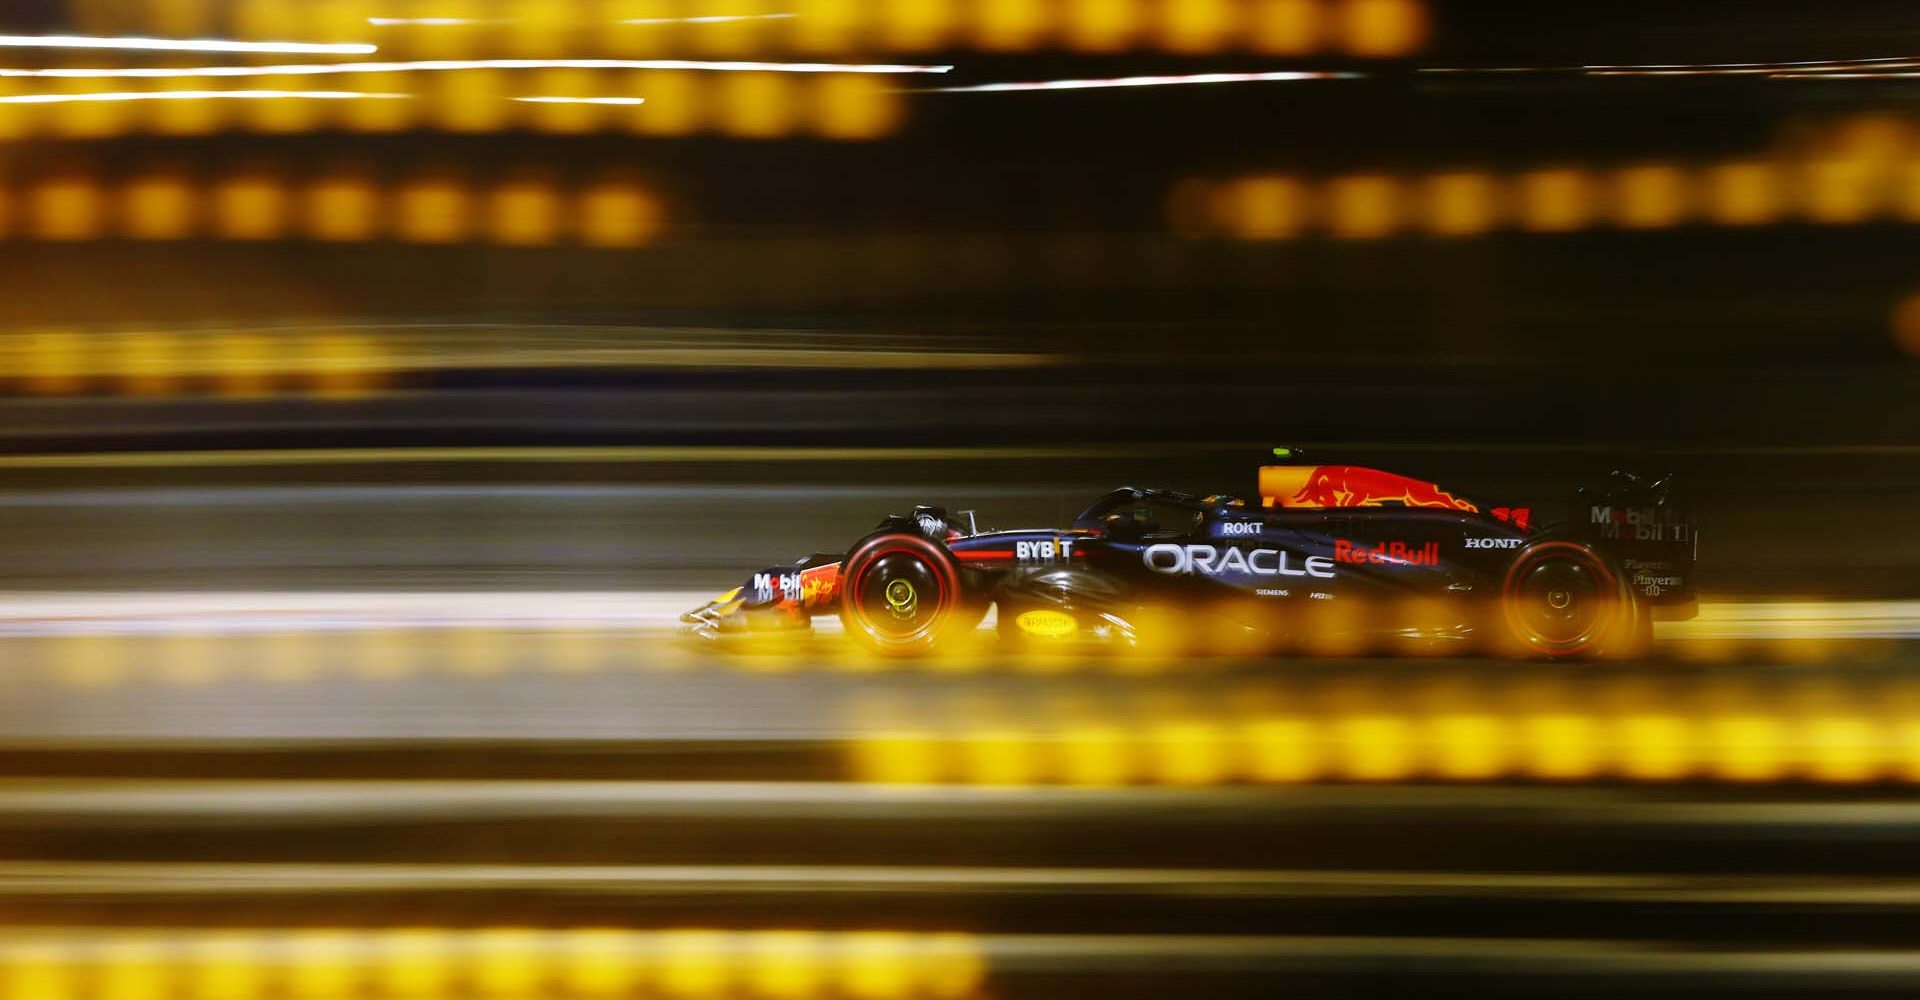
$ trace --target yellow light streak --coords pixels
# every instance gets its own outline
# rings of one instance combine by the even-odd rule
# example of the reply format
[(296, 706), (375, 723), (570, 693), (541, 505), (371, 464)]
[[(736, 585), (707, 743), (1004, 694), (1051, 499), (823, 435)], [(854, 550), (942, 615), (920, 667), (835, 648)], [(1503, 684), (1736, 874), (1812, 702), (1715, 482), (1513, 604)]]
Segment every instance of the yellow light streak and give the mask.
[(301, 99), (336, 100), (373, 99), (404, 99), (413, 95), (397, 93), (371, 93), (351, 91), (246, 90), (183, 90), (179, 91), (140, 91), (62, 94), (29, 94), (0, 96), (0, 104), (59, 104), (105, 102), (201, 100), (235, 99), (240, 100)]
[(316, 43), (269, 41), (245, 41), (222, 39), (174, 39), (143, 37), (109, 37), (82, 35), (8, 35), (0, 35), (0, 47), (132, 51), (323, 55), (364, 55), (378, 52), (378, 46), (362, 43)]

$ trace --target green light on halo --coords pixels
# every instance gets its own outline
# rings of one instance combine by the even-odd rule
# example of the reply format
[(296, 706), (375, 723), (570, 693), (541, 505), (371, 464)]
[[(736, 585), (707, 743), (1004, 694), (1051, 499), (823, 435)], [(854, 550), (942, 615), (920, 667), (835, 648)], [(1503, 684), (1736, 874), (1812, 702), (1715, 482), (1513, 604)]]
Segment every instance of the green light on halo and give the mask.
[(1273, 447), (1272, 452), (1274, 457), (1282, 459), (1289, 459), (1293, 456), (1290, 448), (1282, 447)]

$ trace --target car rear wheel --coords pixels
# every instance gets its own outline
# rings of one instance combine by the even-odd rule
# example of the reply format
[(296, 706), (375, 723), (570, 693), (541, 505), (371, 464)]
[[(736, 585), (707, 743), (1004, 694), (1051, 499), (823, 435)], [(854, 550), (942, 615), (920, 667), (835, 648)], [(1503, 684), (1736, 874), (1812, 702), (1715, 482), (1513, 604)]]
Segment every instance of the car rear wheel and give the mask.
[(940, 545), (920, 536), (888, 533), (863, 541), (849, 554), (843, 569), (841, 616), (849, 635), (874, 650), (889, 655), (915, 655), (931, 650), (940, 639), (966, 625), (960, 612), (964, 605), (957, 565), (951, 555)]
[(1572, 541), (1549, 541), (1532, 545), (1518, 555), (1506, 573), (1501, 595), (1502, 613), (1509, 633), (1523, 653), (1560, 658), (1573, 658), (1623, 650), (1635, 634), (1639, 610), (1616, 573), (1588, 546)]

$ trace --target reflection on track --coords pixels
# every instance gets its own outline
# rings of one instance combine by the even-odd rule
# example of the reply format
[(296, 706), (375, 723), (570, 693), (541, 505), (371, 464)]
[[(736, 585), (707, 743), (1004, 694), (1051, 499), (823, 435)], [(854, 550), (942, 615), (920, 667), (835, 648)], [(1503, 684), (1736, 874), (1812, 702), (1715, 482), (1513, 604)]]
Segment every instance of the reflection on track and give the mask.
[[(516, 634), (455, 630), (412, 634), (340, 632), (298, 635), (75, 637), (10, 640), (9, 698), (0, 703), (0, 758), (87, 774), (130, 754), (159, 769), (169, 748), (189, 755), (200, 745), (288, 748), (286, 756), (349, 769), (398, 765), (396, 755), (430, 762), (432, 745), (578, 746), (581, 759), (543, 763), (532, 773), (563, 774), (568, 767), (749, 780), (803, 777), (897, 785), (1187, 786), (1370, 782), (1713, 782), (1920, 783), (1920, 675), (1912, 652), (1899, 647), (1869, 662), (1703, 664), (1674, 660), (1579, 666), (1454, 660), (1100, 661), (1096, 669), (1028, 660), (975, 672), (874, 661), (863, 671), (806, 669), (811, 661), (765, 654), (756, 673), (737, 659), (591, 633)], [(352, 746), (386, 750), (390, 758), (350, 761)], [(592, 763), (609, 751), (621, 764)]]
[(1657, 659), (1627, 664), (1555, 664), (1436, 659), (1017, 656), (990, 645), (915, 663), (859, 657), (835, 634), (727, 652), (674, 640), (669, 624), (697, 593), (567, 592), (526, 594), (38, 594), (0, 597), (0, 997), (40, 1000), (435, 1000), (446, 997), (923, 1000), (971, 998), (1346, 995), (1441, 989), (1559, 994), (1713, 990), (1912, 995), (1920, 974), (1908, 937), (1920, 895), (1908, 873), (1920, 815), (1906, 793), (1920, 778), (1920, 653), (1907, 639), (1918, 608), (1905, 604), (1712, 604), (1697, 622), (1663, 630)]
[[(435, 673), (483, 675), (515, 670), (566, 672), (722, 667), (752, 672), (806, 671), (1059, 674), (1087, 671), (1127, 674), (1202, 673), (1245, 664), (1241, 659), (1099, 652), (1004, 656), (989, 639), (990, 619), (978, 642), (919, 661), (867, 656), (839, 639), (836, 619), (819, 619), (815, 634), (736, 641), (716, 648), (677, 640), (676, 618), (711, 595), (700, 592), (602, 592), (479, 593), (61, 593), (0, 595), (0, 642), (19, 669), (44, 671), (77, 688), (135, 681), (191, 684), (235, 676), (286, 681), (338, 672), (370, 678), (396, 678)], [(1808, 664), (1869, 662), (1893, 657), (1903, 642), (1920, 636), (1920, 602), (1709, 602), (1695, 621), (1659, 624), (1657, 655), (1664, 659), (1701, 662), (1752, 660)]]
[(884, 1000), (975, 996), (985, 976), (980, 943), (968, 935), (891, 932), (823, 933), (804, 931), (731, 932), (702, 928), (640, 931), (602, 928), (338, 928), (297, 931), (243, 927), (203, 930), (56, 928), (0, 930), (0, 964), (12, 997), (125, 997), (239, 998), (273, 996), (344, 998), (362, 996), (613, 997), (637, 994), (697, 997), (735, 994), (773, 998), (845, 996)]

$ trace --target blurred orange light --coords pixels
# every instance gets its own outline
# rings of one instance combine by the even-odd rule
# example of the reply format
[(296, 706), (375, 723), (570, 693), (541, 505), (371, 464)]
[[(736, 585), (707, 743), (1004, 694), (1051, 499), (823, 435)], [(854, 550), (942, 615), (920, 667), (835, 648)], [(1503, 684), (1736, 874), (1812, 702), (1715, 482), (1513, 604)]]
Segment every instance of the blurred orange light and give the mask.
[(123, 192), (122, 225), (124, 232), (132, 238), (159, 240), (185, 238), (194, 228), (196, 209), (195, 192), (182, 177), (170, 174), (153, 174), (135, 178), (126, 185)]
[(661, 54), (673, 48), (677, 35), (673, 15), (678, 6), (673, 0), (600, 0), (592, 18), (592, 38), (601, 50), (615, 57), (640, 58)]
[(411, 122), (419, 102), (411, 96), (413, 85), (406, 83), (399, 74), (366, 74), (348, 78), (350, 87), (358, 92), (374, 94), (408, 94), (405, 98), (342, 101), (338, 112), (347, 128), (364, 132), (390, 132), (406, 128)]
[(33, 236), (41, 239), (61, 241), (88, 240), (98, 238), (103, 228), (103, 209), (101, 192), (93, 179), (81, 176), (56, 176), (38, 182), (30, 191), (30, 217)]
[(79, 392), (85, 386), (88, 349), (81, 334), (69, 330), (44, 329), (31, 332), (23, 342), (18, 372), (23, 379), (28, 392), (40, 395), (70, 395)]
[(640, 186), (610, 180), (591, 187), (580, 195), (580, 238), (590, 246), (621, 248), (628, 246), (644, 246), (658, 237), (666, 214), (657, 199)]
[(657, 951), (657, 982), (666, 994), (675, 997), (697, 998), (725, 996), (732, 989), (735, 970), (727, 957), (735, 952), (736, 942), (731, 934), (714, 930), (669, 930), (661, 933)]
[(1420, 0), (1339, 0), (1338, 11), (1341, 37), (1345, 50), (1357, 57), (1390, 58), (1410, 55), (1425, 43), (1428, 29), (1426, 8)]
[(790, 7), (794, 16), (783, 23), (791, 47), (797, 51), (811, 53), (832, 53), (852, 51), (861, 47), (872, 11), (870, 6), (860, 0), (794, 0), (782, 6)]
[(1913, 126), (1904, 117), (1875, 113), (1849, 117), (1836, 124), (1825, 137), (1818, 154), (1822, 158), (1846, 159), (1871, 163), (1887, 164), (1902, 160), (1912, 152), (1915, 136)]
[(472, 223), (467, 191), (462, 185), (451, 179), (427, 177), (408, 182), (398, 191), (395, 230), (400, 239), (412, 242), (431, 243), (449, 243), (462, 241), (470, 235)]
[(813, 89), (817, 128), (821, 135), (834, 139), (869, 140), (890, 134), (898, 127), (902, 114), (902, 97), (895, 86), (882, 79), (859, 74), (821, 76)]
[[(375, 41), (376, 29), (370, 20), (382, 7), (382, 0), (304, 0), (304, 9), (306, 25), (302, 36), (324, 43), (356, 42), (371, 43)], [(206, 0), (190, 0), (190, 2), (206, 2)]]
[[(187, 99), (154, 101), (141, 107), (155, 131), (167, 135), (205, 135), (221, 128), (226, 112), (221, 101), (202, 98)], [(166, 92), (201, 93), (222, 89), (217, 81), (201, 78), (179, 77), (160, 80), (156, 90)]]
[[(273, 388), (273, 370), (271, 346), (265, 338), (257, 334), (243, 332), (219, 335), (215, 340), (212, 365), (218, 394), (231, 398), (253, 398), (267, 394)], [(194, 650), (199, 656), (182, 656), (173, 668), (185, 675), (182, 679), (200, 679), (204, 677), (207, 660), (212, 659), (204, 650)]]
[(538, 245), (552, 243), (557, 236), (559, 224), (559, 200), (551, 185), (535, 180), (518, 180), (496, 187), (489, 196), (489, 234), (495, 242), (513, 245)]
[(1848, 159), (1822, 159), (1806, 164), (1803, 176), (1804, 186), (1802, 201), (1806, 217), (1812, 222), (1834, 224), (1850, 224), (1862, 222), (1874, 216), (1884, 207), (1886, 190), (1885, 171), (1871, 162)]
[(111, 341), (121, 388), (131, 396), (162, 396), (175, 391), (180, 369), (179, 346), (170, 334), (156, 331), (141, 331), (116, 335)]
[[(354, 333), (322, 333), (309, 337), (306, 344), (309, 354), (315, 396), (328, 399), (351, 399), (364, 397), (379, 389), (390, 369), (390, 364), (377, 344)], [(396, 660), (404, 661), (404, 650), (395, 651), (392, 632), (366, 634), (374, 648), (364, 649), (355, 664), (371, 676), (378, 676), (396, 670)], [(398, 672), (405, 672), (403, 662), (397, 668)]]
[(1310, 54), (1323, 46), (1327, 29), (1323, 3), (1319, 0), (1253, 0), (1248, 18), (1247, 35), (1250, 46), (1257, 51), (1275, 56), (1296, 56)]
[[(112, 137), (124, 133), (134, 112), (124, 103), (111, 100), (79, 100), (47, 110), (51, 132), (63, 137), (84, 139)], [(102, 94), (118, 89), (108, 80), (71, 79), (59, 81), (61, 93), (78, 98)]]
[(1002, 786), (1019, 786), (1033, 784), (1046, 779), (1041, 767), (1041, 745), (1038, 738), (1015, 726), (1002, 726), (984, 721), (980, 728), (967, 731), (960, 739), (958, 759), (964, 781), (972, 784)]
[(112, 37), (66, 34), (0, 34), (0, 48), (58, 50), (100, 50), (134, 52), (174, 52), (327, 55), (366, 55), (376, 51), (376, 46), (361, 43), (325, 44), (303, 42), (253, 41), (226, 39), (177, 39), (122, 35)]
[(1629, 166), (1616, 173), (1613, 207), (1615, 221), (1626, 228), (1660, 228), (1674, 225), (1684, 220), (1692, 203), (1687, 176), (1679, 168), (1658, 164)]
[(1781, 777), (1786, 762), (1779, 719), (1770, 714), (1750, 708), (1737, 699), (1723, 701), (1717, 696), (1712, 699), (1705, 725), (1709, 750), (1705, 762), (1708, 772), (1721, 780), (1739, 782), (1775, 781)]
[(364, 178), (349, 174), (339, 174), (320, 178), (308, 188), (305, 203), (305, 230), (311, 238), (326, 241), (362, 241), (371, 239), (378, 233), (379, 199), (370, 182)]
[(102, 995), (123, 998), (150, 997), (163, 994), (170, 980), (173, 955), (157, 941), (136, 939), (121, 940), (108, 939), (99, 943), (97, 991)]
[(957, 5), (962, 0), (892, 0), (879, 5), (881, 41), (890, 49), (902, 51), (916, 51), (937, 48), (944, 44), (954, 29)]
[(1472, 710), (1468, 705), (1436, 712), (1426, 718), (1428, 741), (1431, 745), (1435, 773), (1441, 778), (1460, 781), (1482, 781), (1495, 779), (1505, 774), (1512, 765), (1513, 733), (1507, 719), (1496, 713)]
[(1154, 778), (1165, 785), (1216, 785), (1230, 777), (1233, 764), (1229, 736), (1219, 725), (1206, 720), (1176, 716), (1151, 728), (1147, 734), (1148, 750), (1143, 755)]
[(1619, 766), (1621, 774), (1629, 779), (1643, 781), (1670, 781), (1688, 777), (1697, 765), (1697, 738), (1692, 720), (1668, 707), (1657, 704), (1634, 705), (1613, 720), (1615, 730), (1611, 742), (1620, 754)]
[(1501, 220), (1500, 188), (1498, 180), (1490, 174), (1467, 171), (1455, 171), (1433, 175), (1426, 180), (1424, 187), (1425, 223), (1432, 233), (1448, 236), (1464, 236), (1481, 234), (1495, 227)]
[[(327, 102), (288, 96), (246, 101), (244, 111), (248, 126), (256, 131), (272, 133), (293, 133), (310, 131), (318, 124), (322, 105)], [(290, 78), (267, 77), (260, 80), (258, 89), (264, 91), (274, 90), (292, 93), (301, 90), (300, 81)], [(365, 103), (382, 103), (385, 99), (369, 98)], [(346, 93), (342, 91), (327, 91), (331, 93)]]
[[(0, 101), (0, 140), (19, 138), (28, 135), (34, 130), (40, 110), (34, 106)], [(0, 97), (15, 96), (23, 91), (23, 81), (0, 78)]]
[(1390, 234), (1402, 224), (1402, 191), (1398, 179), (1385, 175), (1354, 175), (1335, 179), (1329, 184), (1326, 193), (1328, 229), (1336, 237), (1352, 239), (1376, 238)]
[(1049, 27), (1049, 9), (1041, 0), (968, 0), (972, 9), (974, 42), (981, 48), (990, 51), (1016, 51), (1030, 49), (1038, 45)]
[(284, 233), (288, 208), (288, 197), (283, 184), (277, 179), (263, 174), (241, 173), (222, 180), (213, 190), (213, 229), (221, 238), (241, 240), (261, 240), (278, 238)]
[(492, 27), (481, 22), (490, 18), (488, 8), (476, 0), (403, 0), (387, 9), (411, 22), (395, 26), (381, 26), (376, 37), (383, 53), (394, 51), (425, 59), (456, 59), (478, 52), (481, 37)]
[(1524, 713), (1519, 728), (1527, 752), (1524, 756), (1528, 773), (1535, 777), (1551, 780), (1588, 780), (1596, 776), (1605, 762), (1599, 755), (1601, 734), (1591, 715), (1561, 706), (1541, 705), (1541, 710)]
[(1230, 0), (1157, 0), (1159, 9), (1158, 39), (1161, 46), (1171, 51), (1194, 54), (1218, 51), (1238, 32), (1238, 5)]
[(1382, 711), (1363, 710), (1338, 714), (1331, 725), (1341, 752), (1338, 764), (1348, 779), (1363, 781), (1399, 781), (1412, 777), (1416, 756), (1411, 727), (1406, 717)]
[(1594, 199), (1590, 179), (1584, 172), (1573, 168), (1551, 168), (1524, 173), (1518, 179), (1517, 202), (1518, 217), (1523, 228), (1539, 232), (1564, 232), (1578, 229), (1590, 224), (1594, 209)]
[(1321, 776), (1326, 763), (1320, 723), (1307, 713), (1282, 714), (1276, 713), (1257, 716), (1248, 722), (1244, 734), (1248, 758), (1245, 767), (1250, 778), (1265, 783), (1293, 783), (1311, 781)]
[(1132, 44), (1140, 27), (1142, 0), (1067, 0), (1062, 19), (1062, 30), (1068, 46), (1082, 51), (1107, 52), (1123, 50)]
[(954, 68), (950, 65), (883, 63), (828, 63), (808, 61), (654, 59), (650, 60), (591, 59), (467, 59), (396, 61), (357, 61), (258, 65), (14, 68), (0, 68), (0, 78), (38, 78), (167, 79), (200, 77), (239, 78), (271, 76), (335, 76), (393, 72), (452, 73), (491, 70), (531, 70), (553, 68), (605, 70), (632, 69), (696, 69), (716, 72), (805, 74), (849, 72), (881, 74), (945, 74)]
[(235, 35), (245, 39), (272, 40), (296, 38), (301, 32), (298, 0), (230, 0), (231, 27)]
[(1222, 230), (1243, 239), (1263, 240), (1288, 238), (1297, 235), (1307, 224), (1309, 214), (1306, 187), (1299, 179), (1281, 176), (1253, 176), (1223, 186), (1216, 194), (1214, 213), (1216, 225)]
[(497, 50), (511, 57), (536, 58), (556, 58), (572, 54), (576, 33), (580, 26), (580, 12), (576, 0), (496, 0), (494, 17), (500, 22), (493, 33), (498, 40)]
[(1894, 342), (1901, 350), (1910, 355), (1920, 356), (1920, 292), (1901, 299), (1893, 310), (1891, 323)]
[(532, 124), (541, 131), (570, 134), (586, 133), (595, 129), (604, 116), (605, 106), (579, 99), (614, 93), (612, 89), (600, 83), (600, 74), (590, 70), (571, 68), (551, 68), (535, 71), (526, 78), (529, 97), (573, 98), (577, 100), (536, 100), (527, 115)]
[(738, 137), (762, 139), (781, 137), (794, 129), (796, 115), (795, 96), (791, 83), (778, 73), (747, 74), (729, 74), (720, 81), (720, 118), (722, 127), (727, 133)]
[(706, 19), (689, 24), (683, 36), (690, 39), (697, 51), (718, 57), (749, 56), (765, 50), (770, 33), (784, 29), (778, 20), (764, 16), (774, 12), (766, 0), (724, 0), (724, 6), (707, 7), (696, 3), (689, 12), (696, 18), (706, 15)]
[(624, 116), (628, 128), (645, 134), (671, 136), (685, 135), (699, 130), (704, 124), (709, 90), (695, 73), (678, 70), (643, 70), (630, 73), (627, 92), (645, 96), (646, 104), (627, 109)]
[(1783, 195), (1778, 174), (1771, 165), (1760, 162), (1734, 162), (1716, 165), (1705, 172), (1705, 206), (1708, 217), (1715, 223), (1732, 226), (1755, 225), (1776, 221), (1783, 207)]
[(433, 78), (434, 88), (433, 107), (436, 123), (451, 132), (482, 132), (499, 130), (507, 125), (516, 106), (510, 101), (509, 81), (504, 71), (489, 69), (467, 69), (436, 74)]
[[(181, 38), (203, 37), (212, 33), (214, 25), (214, 0), (145, 0), (144, 22), (147, 30), (158, 36)], [(338, 41), (351, 39), (330, 39)]]

